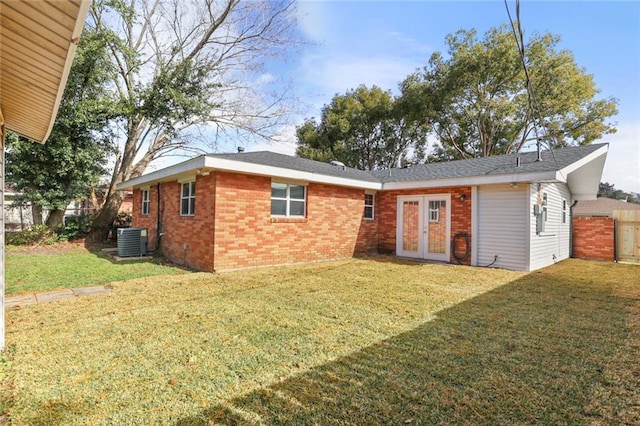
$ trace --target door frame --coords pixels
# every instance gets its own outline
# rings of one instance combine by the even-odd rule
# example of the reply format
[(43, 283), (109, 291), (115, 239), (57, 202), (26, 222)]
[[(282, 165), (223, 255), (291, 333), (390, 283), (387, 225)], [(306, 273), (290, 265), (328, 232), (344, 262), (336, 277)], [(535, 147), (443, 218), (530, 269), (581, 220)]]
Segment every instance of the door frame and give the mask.
[[(427, 194), (409, 195), (397, 196), (397, 203), (396, 238), (396, 256), (419, 258), (423, 259), (450, 262), (451, 222), (451, 214), (452, 206), (450, 193), (441, 193), (439, 194)], [(428, 253), (428, 247), (427, 243), (428, 237), (428, 216), (427, 212), (429, 201), (445, 201), (447, 206), (446, 213), (446, 233), (445, 254), (440, 254)], [(418, 201), (419, 215), (418, 219), (420, 229), (421, 229), (417, 252), (407, 251), (403, 250), (402, 240), (403, 222), (403, 203), (407, 201)]]

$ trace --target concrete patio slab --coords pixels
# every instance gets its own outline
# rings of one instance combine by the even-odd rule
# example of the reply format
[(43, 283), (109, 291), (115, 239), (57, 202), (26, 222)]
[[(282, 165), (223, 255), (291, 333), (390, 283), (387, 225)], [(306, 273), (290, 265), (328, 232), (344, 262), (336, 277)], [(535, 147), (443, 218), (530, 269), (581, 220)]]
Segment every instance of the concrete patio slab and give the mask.
[(61, 290), (57, 290), (51, 291), (46, 292), (36, 293), (36, 299), (38, 303), (49, 302), (69, 299), (70, 298), (75, 297), (72, 289), (65, 289)]
[(73, 288), (72, 290), (74, 294), (80, 297), (84, 297), (98, 295), (108, 294), (112, 291), (110, 289), (103, 286), (91, 286), (93, 287)]
[(31, 293), (32, 294), (26, 294), (15, 296), (10, 296), (5, 298), (5, 307), (8, 308), (15, 308), (15, 307), (37, 303), (35, 294)]
[(25, 305), (72, 299), (78, 297), (87, 297), (107, 294), (111, 293), (111, 289), (102, 285), (97, 286), (93, 286), (69, 289), (65, 289), (36, 293), (30, 293), (14, 296), (5, 297), (5, 308), (10, 309), (16, 308)]

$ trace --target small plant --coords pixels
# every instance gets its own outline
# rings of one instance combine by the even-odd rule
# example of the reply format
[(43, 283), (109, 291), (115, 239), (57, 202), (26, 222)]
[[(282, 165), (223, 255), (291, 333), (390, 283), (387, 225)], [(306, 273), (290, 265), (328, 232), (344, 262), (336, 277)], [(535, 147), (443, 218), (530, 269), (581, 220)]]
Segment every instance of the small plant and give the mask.
[(120, 212), (114, 221), (111, 227), (110, 232), (111, 238), (113, 241), (117, 241), (117, 228), (127, 228), (131, 227), (132, 221), (132, 214), (125, 212)]
[(80, 215), (78, 216), (71, 216), (66, 218), (64, 226), (60, 227), (56, 232), (61, 240), (72, 240), (84, 237), (91, 231), (92, 223), (95, 215)]
[(7, 244), (12, 245), (27, 245), (42, 244), (49, 245), (60, 241), (59, 236), (45, 225), (34, 225), (31, 229), (15, 232), (7, 232), (5, 239)]

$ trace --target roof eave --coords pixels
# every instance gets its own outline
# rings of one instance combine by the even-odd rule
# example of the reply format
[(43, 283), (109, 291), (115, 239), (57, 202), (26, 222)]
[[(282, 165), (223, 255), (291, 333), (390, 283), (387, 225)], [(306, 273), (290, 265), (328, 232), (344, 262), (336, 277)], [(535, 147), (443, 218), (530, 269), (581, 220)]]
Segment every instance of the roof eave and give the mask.
[(206, 156), (201, 156), (194, 159), (147, 174), (124, 182), (118, 185), (117, 190), (132, 190), (147, 185), (176, 180), (186, 175), (196, 175), (200, 171), (219, 171), (303, 181), (373, 190), (381, 190), (381, 183), (301, 171), (246, 162)]
[(90, 6), (91, 0), (81, 0), (74, 28), (71, 36), (63, 70), (60, 81), (60, 83), (49, 122), (49, 125), (46, 132), (41, 140), (35, 140), (38, 142), (45, 143), (50, 135), (53, 128), (59, 107), (60, 102), (64, 92), (78, 44)]
[(559, 176), (554, 171), (549, 172), (525, 173), (498, 175), (472, 176), (414, 181), (400, 181), (383, 183), (383, 190), (394, 190), (424, 188), (465, 186), (474, 186), (511, 183), (528, 182), (545, 182), (543, 181), (553, 182), (558, 181)]

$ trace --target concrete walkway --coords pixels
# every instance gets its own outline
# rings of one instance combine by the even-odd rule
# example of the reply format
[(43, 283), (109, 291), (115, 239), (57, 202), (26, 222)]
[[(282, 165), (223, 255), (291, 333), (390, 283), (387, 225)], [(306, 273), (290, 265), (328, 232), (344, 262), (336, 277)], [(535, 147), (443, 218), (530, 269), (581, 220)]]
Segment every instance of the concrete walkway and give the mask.
[(104, 286), (94, 286), (88, 287), (56, 290), (44, 292), (30, 293), (14, 296), (9, 296), (5, 297), (5, 309), (13, 309), (25, 305), (72, 299), (78, 297), (85, 297), (97, 295), (109, 294), (111, 290)]

